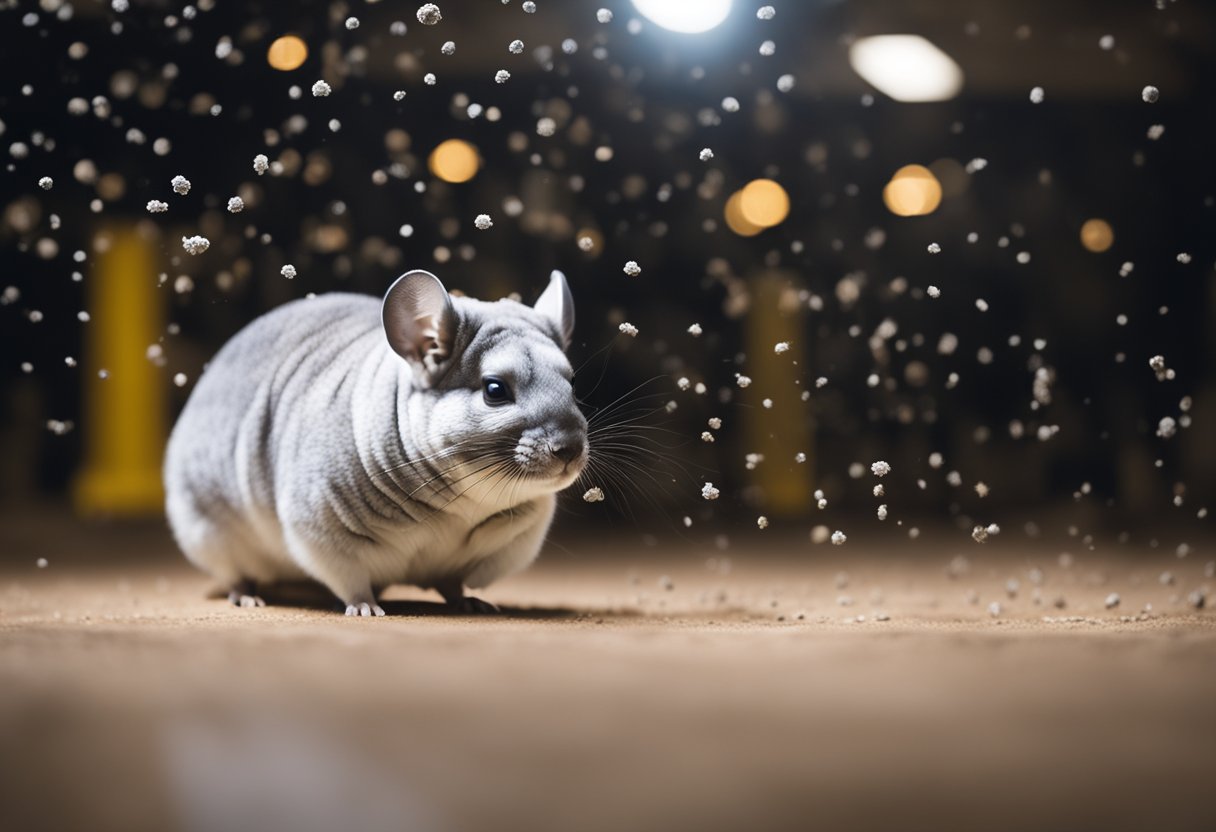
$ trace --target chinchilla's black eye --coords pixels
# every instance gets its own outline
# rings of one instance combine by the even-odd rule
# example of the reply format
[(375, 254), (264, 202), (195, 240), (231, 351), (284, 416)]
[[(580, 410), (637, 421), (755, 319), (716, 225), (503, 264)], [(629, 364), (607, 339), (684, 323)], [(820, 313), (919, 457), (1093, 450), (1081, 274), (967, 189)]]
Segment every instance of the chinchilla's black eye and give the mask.
[(505, 381), (496, 377), (488, 376), (483, 379), (483, 393), (485, 401), (491, 405), (499, 405), (514, 401), (513, 396), (509, 387)]

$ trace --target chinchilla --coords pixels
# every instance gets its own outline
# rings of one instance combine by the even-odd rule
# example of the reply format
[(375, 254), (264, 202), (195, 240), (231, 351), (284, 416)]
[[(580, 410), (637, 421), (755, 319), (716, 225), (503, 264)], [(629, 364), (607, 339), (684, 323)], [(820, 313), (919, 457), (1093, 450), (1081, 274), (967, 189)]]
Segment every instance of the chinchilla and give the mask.
[(484, 611), (494, 606), (463, 594), (529, 565), (537, 556), (553, 518), (557, 493), (576, 481), (588, 458), (587, 422), (576, 403), (567, 356), (574, 325), (573, 301), (565, 277), (556, 270), (534, 307), (509, 300), (489, 302), (449, 294), (436, 276), (419, 269), (395, 280), (383, 299), (340, 293), (293, 301), (253, 321), (223, 346), (199, 379), (168, 440), (164, 471), (169, 523), (187, 559), (232, 589), (229, 598), (239, 605), (261, 605), (256, 585), (311, 578), (325, 585), (344, 603), (347, 615), (384, 615), (375, 593), (393, 583), (408, 583), (437, 590), (448, 603), (464, 611)]

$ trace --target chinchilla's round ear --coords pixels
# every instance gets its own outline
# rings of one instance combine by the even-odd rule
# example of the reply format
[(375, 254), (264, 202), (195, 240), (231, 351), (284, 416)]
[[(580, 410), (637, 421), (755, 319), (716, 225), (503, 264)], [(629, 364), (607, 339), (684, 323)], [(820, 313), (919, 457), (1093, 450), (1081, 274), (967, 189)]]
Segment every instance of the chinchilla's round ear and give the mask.
[(390, 346), (397, 354), (428, 371), (432, 370), (450, 354), (456, 329), (456, 315), (449, 294), (436, 276), (424, 270), (413, 270), (398, 278), (386, 292), (381, 310), (385, 334)]
[(563, 348), (568, 348), (572, 340), (574, 328), (575, 318), (573, 298), (564, 275), (560, 270), (553, 270), (548, 286), (535, 303), (534, 308), (555, 323), (563, 338)]

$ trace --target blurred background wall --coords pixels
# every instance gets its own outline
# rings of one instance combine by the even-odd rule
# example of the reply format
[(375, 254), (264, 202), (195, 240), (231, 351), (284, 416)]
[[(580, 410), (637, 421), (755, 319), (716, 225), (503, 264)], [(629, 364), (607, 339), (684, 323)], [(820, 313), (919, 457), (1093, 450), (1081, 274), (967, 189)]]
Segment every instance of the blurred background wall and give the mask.
[[(420, 266), (472, 296), (535, 298), (553, 268), (568, 274), (580, 316), (572, 358), (589, 412), (628, 397), (618, 416), (658, 430), (636, 432), (642, 464), (602, 507), (569, 500), (579, 528), (627, 520), (643, 531), (681, 528), (684, 515), (727, 529), (765, 514), (802, 530), (819, 520), (813, 490), (824, 489), (834, 509), (874, 515), (870, 462), (890, 461), (889, 499), (903, 514), (970, 524), (972, 514), (1113, 530), (1144, 523), (1198, 524), (1216, 492), (1215, 273), (1216, 5), (1088, 0), (784, 3), (765, 21), (754, 3), (735, 2), (722, 25), (701, 34), (672, 33), (622, 1), (608, 24), (597, 21), (598, 3), (441, 3), (443, 22), (423, 27), (409, 5), (382, 3), (101, 4), (0, 3), (0, 499), (7, 510), (51, 503), (102, 516), (157, 512), (159, 446), (210, 354), (257, 314), (314, 291), (382, 292), (400, 272)], [(918, 34), (955, 62), (962, 80), (930, 102), (898, 101), (859, 74), (855, 46), (866, 37)], [(730, 200), (756, 179), (778, 183), (745, 217)], [(180, 239), (199, 233), (211, 241), (205, 254), (187, 256)], [(1159, 382), (1148, 361), (1162, 354), (1175, 377)], [(724, 491), (712, 506), (698, 496), (705, 479)], [(724, 420), (711, 445), (700, 440), (712, 416)], [(1180, 421), (1176, 437), (1156, 435), (1165, 416)], [(172, 193), (175, 175), (192, 181), (188, 196)], [(310, 93), (319, 78), (333, 87), (327, 98)], [(493, 216), (492, 230), (474, 229), (479, 213)], [(617, 332), (624, 320), (641, 330), (635, 339)], [(621, 273), (630, 259), (643, 269), (635, 279)]]

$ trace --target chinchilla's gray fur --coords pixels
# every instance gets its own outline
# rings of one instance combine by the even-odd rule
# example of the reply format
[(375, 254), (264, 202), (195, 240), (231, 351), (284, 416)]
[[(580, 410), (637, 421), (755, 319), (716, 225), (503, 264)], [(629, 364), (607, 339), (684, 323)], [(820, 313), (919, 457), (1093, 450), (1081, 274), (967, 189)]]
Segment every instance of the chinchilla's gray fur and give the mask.
[[(573, 305), (564, 277), (557, 271), (534, 308), (507, 299), (492, 303), (449, 295), (433, 275), (419, 270), (400, 277), (381, 301), (353, 294), (332, 294), (291, 302), (255, 320), (223, 346), (200, 378), (170, 437), (164, 469), (170, 525), (188, 559), (233, 589), (235, 599), (258, 603), (251, 585), (307, 577), (321, 582), (346, 604), (347, 614), (383, 614), (374, 592), (395, 582), (437, 588), (450, 603), (464, 604), (463, 586), (480, 587), (528, 565), (537, 555), (552, 520), (557, 492), (575, 481), (587, 459), (587, 422), (576, 405), (565, 350), (573, 330)], [(514, 401), (494, 402), (485, 390), (487, 377), (505, 383)]]

